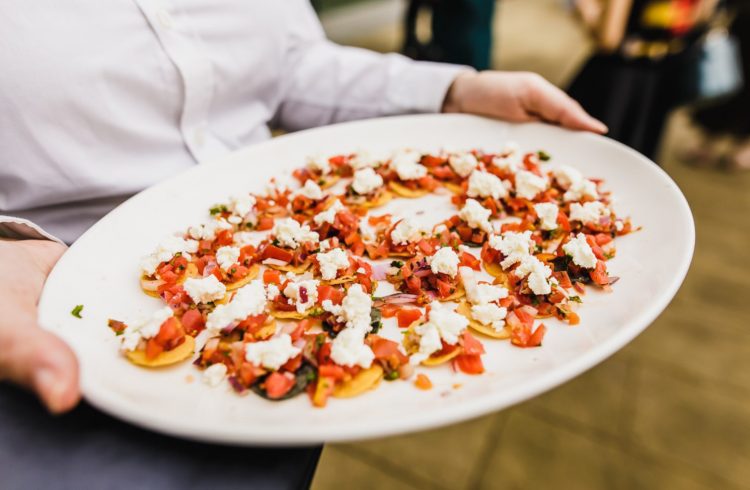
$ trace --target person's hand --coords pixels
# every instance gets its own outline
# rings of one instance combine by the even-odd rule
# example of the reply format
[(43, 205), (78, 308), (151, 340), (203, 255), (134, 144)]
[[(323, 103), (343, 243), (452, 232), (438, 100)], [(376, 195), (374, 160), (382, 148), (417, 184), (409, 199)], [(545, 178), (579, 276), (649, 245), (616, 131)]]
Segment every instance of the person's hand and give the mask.
[(37, 323), (37, 303), (44, 283), (53, 266), (65, 250), (65, 246), (52, 241), (34, 240), (8, 241), (0, 240), (0, 269), (2, 276), (0, 283), (0, 369), (0, 380), (9, 380), (34, 391), (53, 414), (63, 412), (75, 407), (80, 397), (78, 382), (78, 365), (74, 354), (64, 342), (52, 333), (42, 330)]
[(587, 114), (578, 103), (538, 74), (522, 72), (485, 71), (477, 73), (473, 72), (462, 73), (454, 81), (446, 97), (443, 107), (443, 112), (459, 112), (493, 117), (513, 122), (542, 121), (560, 125), (567, 128), (602, 133), (607, 133), (607, 127), (601, 122)]

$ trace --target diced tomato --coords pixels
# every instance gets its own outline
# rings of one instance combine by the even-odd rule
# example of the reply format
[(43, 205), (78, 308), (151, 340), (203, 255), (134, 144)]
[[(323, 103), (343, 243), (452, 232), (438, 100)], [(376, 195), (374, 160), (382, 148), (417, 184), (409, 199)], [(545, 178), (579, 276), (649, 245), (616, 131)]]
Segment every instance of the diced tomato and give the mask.
[(605, 260), (606, 258), (602, 249), (597, 243), (595, 238), (590, 235), (586, 235), (586, 240), (593, 252), (597, 259), (601, 260)]
[(330, 358), (332, 345), (329, 343), (324, 343), (319, 349), (317, 355), (318, 364), (321, 365), (326, 364), (331, 362)]
[(610, 234), (603, 233), (599, 233), (594, 236), (596, 242), (599, 246), (603, 246), (611, 242), (612, 242), (613, 238)]
[(525, 307), (521, 307), (513, 311), (523, 325), (530, 328), (533, 324), (537, 312), (532, 313), (533, 308), (530, 310)]
[(441, 157), (430, 155), (424, 155), (421, 160), (421, 164), (427, 167), (436, 167), (441, 165), (445, 163), (445, 159)]
[(416, 387), (422, 390), (428, 390), (432, 388), (432, 383), (428, 376), (421, 373), (416, 376), (414, 383)]
[(379, 216), (368, 216), (368, 224), (371, 226), (376, 226), (382, 224), (386, 224), (390, 223), (392, 217), (391, 213)]
[(292, 373), (298, 370), (302, 364), (303, 358), (301, 353), (296, 356), (290, 359), (283, 365), (282, 365), (281, 369)]
[(407, 327), (419, 319), (423, 315), (419, 309), (407, 308), (403, 308), (396, 314), (398, 322), (398, 326), (401, 328), (405, 328)]
[(233, 230), (223, 229), (216, 234), (215, 243), (222, 246), (232, 245), (234, 241), (233, 238)]
[(531, 336), (529, 340), (529, 346), (532, 347), (540, 346), (546, 333), (547, 329), (544, 324), (540, 324)]
[(461, 338), (462, 342), (463, 351), (465, 355), (476, 355), (476, 356), (486, 353), (482, 343), (477, 339), (468, 331), (464, 331)]
[(264, 284), (274, 284), (279, 285), (281, 282), (281, 276), (279, 271), (274, 269), (266, 269), (263, 274), (263, 278)]
[(436, 252), (434, 248), (427, 240), (423, 239), (417, 243), (417, 247), (426, 255), (432, 255)]
[(249, 332), (253, 332), (258, 329), (265, 324), (268, 318), (268, 314), (261, 314), (247, 317), (238, 324), (238, 328)]
[(566, 298), (565, 294), (560, 290), (556, 288), (548, 297), (550, 302), (554, 304), (557, 304), (563, 302)]
[(454, 360), (454, 366), (461, 371), (467, 374), (480, 374), (484, 372), (484, 367), (480, 355), (471, 355), (464, 354), (457, 356)]
[(269, 398), (274, 399), (280, 398), (290, 391), (294, 383), (294, 379), (279, 372), (272, 372), (265, 380), (264, 384), (266, 392)]
[(269, 245), (263, 250), (262, 257), (263, 259), (270, 258), (278, 260), (289, 263), (294, 258), (294, 254), (292, 252), (285, 250), (273, 245)]
[(269, 230), (273, 228), (274, 226), (274, 218), (270, 217), (260, 217), (258, 221), (258, 223), (256, 227), (256, 230), (261, 231)]
[(446, 298), (452, 294), (454, 288), (450, 283), (442, 280), (437, 280), (436, 283), (438, 291), (438, 295), (442, 298)]
[(324, 364), (319, 366), (318, 371), (319, 377), (326, 377), (334, 379), (339, 380), (343, 379), (345, 375), (344, 369), (340, 366), (333, 364)]
[(595, 269), (590, 272), (590, 276), (592, 280), (596, 284), (600, 286), (604, 286), (609, 284), (609, 279), (606, 268), (606, 264), (602, 260), (598, 260)]
[(318, 303), (322, 304), (322, 302), (326, 300), (330, 300), (334, 304), (341, 304), (345, 295), (345, 293), (335, 287), (330, 285), (320, 284), (318, 287)]
[(168, 346), (171, 342), (184, 335), (180, 326), (179, 320), (173, 316), (163, 322), (158, 333), (155, 338), (158, 343), (164, 347)]
[(402, 308), (400, 305), (390, 304), (386, 304), (379, 308), (383, 318), (391, 318), (397, 315), (398, 311)]
[(474, 270), (479, 271), (481, 268), (480, 260), (476, 258), (473, 254), (467, 252), (463, 252), (460, 256), (460, 265), (463, 266), (469, 267)]
[(164, 351), (164, 347), (157, 342), (156, 338), (152, 338), (147, 341), (146, 346), (145, 354), (147, 359), (152, 360)]
[(566, 271), (560, 271), (558, 272), (554, 272), (553, 275), (558, 281), (560, 286), (565, 289), (571, 289), (573, 286), (569, 276)]
[(405, 280), (405, 285), (407, 289), (415, 294), (420, 294), (421, 290), (422, 283), (420, 278), (415, 276), (411, 276)]
[(193, 336), (202, 331), (205, 327), (205, 323), (202, 313), (197, 309), (190, 309), (185, 312), (181, 318), (181, 320), (184, 330), (189, 334)]
[(290, 335), (292, 342), (294, 342), (300, 339), (311, 325), (314, 323), (309, 319), (305, 319), (300, 321)]
[(377, 336), (372, 336), (376, 337), (372, 342), (371, 347), (376, 359), (387, 359), (398, 351), (398, 345), (396, 342)]

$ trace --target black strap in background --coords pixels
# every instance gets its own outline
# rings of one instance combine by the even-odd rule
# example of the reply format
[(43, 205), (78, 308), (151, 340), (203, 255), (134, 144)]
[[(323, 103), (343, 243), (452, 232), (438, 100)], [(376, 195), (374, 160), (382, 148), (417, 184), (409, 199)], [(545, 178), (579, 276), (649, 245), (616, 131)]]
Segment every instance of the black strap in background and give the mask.
[(57, 490), (119, 489), (128, 490), (153, 489), (165, 490), (180, 489), (300, 489), (309, 487), (322, 448), (249, 448), (204, 444), (172, 438), (140, 429), (105, 415), (84, 402), (71, 413), (57, 417), (50, 416), (32, 395), (12, 386), (0, 382), (0, 487), (4, 490), (52, 489)]

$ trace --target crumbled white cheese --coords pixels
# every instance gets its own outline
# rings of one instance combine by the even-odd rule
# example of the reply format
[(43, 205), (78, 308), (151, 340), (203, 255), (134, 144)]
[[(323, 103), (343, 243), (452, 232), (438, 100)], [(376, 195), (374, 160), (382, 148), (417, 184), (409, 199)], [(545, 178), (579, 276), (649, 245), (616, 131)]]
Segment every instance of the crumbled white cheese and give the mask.
[(568, 189), (573, 183), (581, 181), (583, 178), (582, 174), (576, 169), (567, 165), (561, 165), (552, 169), (552, 174), (559, 185), (564, 189)]
[(151, 317), (140, 323), (126, 328), (121, 338), (121, 349), (124, 351), (131, 351), (135, 350), (142, 339), (149, 339), (155, 337), (159, 332), (162, 324), (167, 320), (173, 316), (173, 310), (168, 306), (160, 309), (154, 312)]
[(330, 250), (332, 246), (332, 242), (331, 239), (327, 239), (322, 241), (319, 244), (319, 249), (322, 253), (323, 252)]
[(551, 269), (537, 258), (531, 255), (523, 257), (523, 258), (514, 272), (519, 278), (527, 278), (528, 285), (532, 292), (537, 295), (545, 295), (551, 293), (551, 285), (550, 278), (552, 273)]
[(572, 258), (574, 264), (584, 268), (595, 268), (597, 263), (597, 259), (592, 249), (588, 243), (584, 234), (580, 233), (575, 237), (563, 245), (563, 251)]
[(218, 280), (213, 274), (203, 278), (189, 278), (184, 282), (183, 287), (195, 304), (208, 303), (222, 299), (226, 293), (226, 286)]
[(616, 231), (621, 232), (624, 228), (625, 225), (624, 224), (621, 220), (616, 220), (615, 223), (615, 227)]
[(148, 276), (152, 276), (160, 264), (171, 260), (178, 253), (189, 259), (189, 253), (195, 253), (198, 249), (198, 242), (191, 239), (186, 239), (176, 236), (169, 236), (164, 238), (153, 253), (142, 258), (141, 263), (142, 272)]
[(490, 326), (496, 331), (501, 331), (504, 327), (505, 323), (504, 320), (507, 314), (507, 309), (496, 304), (492, 303), (485, 303), (471, 306), (471, 314), (473, 318), (482, 324)]
[(454, 278), (458, 272), (458, 267), (460, 260), (458, 256), (452, 248), (448, 247), (442, 247), (432, 256), (428, 258), (431, 270), (435, 274), (442, 273)]
[(489, 239), (489, 244), (492, 248), (501, 252), (505, 258), (500, 264), (503, 269), (505, 269), (520, 261), (525, 257), (529, 255), (535, 245), (531, 237), (531, 231), (525, 231), (520, 233), (508, 231), (500, 235), (492, 235)]
[(559, 212), (559, 208), (557, 204), (553, 203), (540, 203), (533, 205), (540, 222), (540, 226), (542, 230), (553, 230), (557, 228), (557, 219)]
[(240, 253), (240, 248), (233, 246), (221, 246), (216, 252), (216, 259), (218, 263), (222, 270), (227, 271), (234, 265), (239, 261)]
[(359, 366), (366, 369), (370, 367), (374, 359), (374, 354), (370, 347), (364, 343), (364, 338), (367, 331), (357, 328), (346, 328), (340, 332), (332, 342), (331, 349), (331, 359), (338, 365), (351, 367), (355, 366)]
[(488, 232), (491, 232), (491, 225), (489, 219), (492, 211), (484, 207), (477, 201), (474, 199), (467, 199), (463, 207), (459, 213), (459, 217), (468, 224), (471, 228), (478, 229)]
[(232, 214), (240, 218), (243, 218), (251, 212), (255, 205), (256, 201), (255, 197), (249, 194), (245, 194), (243, 195), (237, 195), (230, 197), (229, 202), (227, 207)]
[(479, 163), (476, 157), (471, 152), (463, 152), (449, 156), (449, 164), (456, 174), (463, 178), (469, 176), (478, 165)]
[(532, 200), (541, 192), (547, 189), (549, 184), (548, 180), (533, 173), (525, 170), (519, 170), (515, 176), (515, 186), (516, 196), (525, 199)]
[(265, 289), (262, 280), (255, 280), (239, 289), (229, 303), (217, 305), (215, 309), (207, 316), (206, 326), (208, 330), (216, 331), (235, 324), (244, 320), (250, 316), (256, 316), (265, 312), (267, 298)]
[(609, 216), (610, 213), (607, 207), (601, 202), (597, 201), (587, 202), (582, 204), (576, 203), (571, 204), (570, 209), (570, 221), (579, 221), (583, 223), (597, 223), (601, 217)]
[(273, 234), (281, 246), (293, 249), (297, 249), (301, 243), (310, 242), (316, 243), (319, 239), (318, 233), (311, 231), (308, 225), (302, 225), (297, 221), (291, 218), (276, 219), (274, 227)]
[(276, 284), (271, 283), (266, 286), (266, 295), (268, 300), (272, 300), (274, 299), (281, 294), (279, 288)]
[(437, 301), (433, 301), (430, 305), (429, 319), (426, 323), (416, 326), (414, 330), (416, 334), (420, 336), (419, 352), (412, 356), (412, 362), (420, 362), (428, 357), (442, 348), (441, 340), (450, 345), (455, 345), (459, 340), (460, 335), (464, 332), (468, 325), (468, 320), (462, 315), (455, 312), (452, 305), (445, 305)]
[(190, 237), (196, 240), (213, 240), (218, 232), (222, 230), (233, 229), (232, 225), (223, 218), (221, 218), (212, 220), (207, 223), (189, 228), (188, 233)]
[(299, 189), (296, 193), (296, 195), (300, 195), (312, 200), (317, 201), (323, 199), (324, 195), (322, 190), (317, 183), (312, 180), (313, 179), (308, 179), (305, 183), (303, 187)]
[(338, 270), (348, 268), (350, 264), (349, 259), (345, 251), (339, 248), (335, 248), (327, 252), (319, 252), (316, 256), (319, 266), (322, 278), (324, 280), (330, 281), (336, 278)]
[(352, 187), (355, 192), (361, 195), (369, 194), (383, 186), (383, 178), (371, 168), (364, 168), (355, 172), (353, 176)]
[(508, 193), (505, 184), (496, 176), (490, 173), (478, 170), (475, 170), (470, 174), (467, 192), (468, 197), (491, 197), (494, 199), (499, 199), (507, 196)]
[(359, 231), (362, 238), (365, 243), (370, 243), (374, 242), (377, 238), (376, 230), (371, 226), (369, 224), (366, 219), (362, 219), (359, 224)]
[(271, 370), (277, 370), (288, 361), (298, 355), (301, 351), (301, 349), (292, 345), (291, 337), (287, 334), (283, 334), (265, 341), (247, 343), (245, 346), (245, 357), (246, 361), (258, 366)]
[(406, 150), (396, 154), (391, 162), (391, 166), (398, 175), (401, 180), (415, 180), (424, 177), (427, 173), (427, 168), (420, 164), (421, 158), (421, 154), (413, 150)]
[(336, 215), (340, 212), (346, 209), (337, 198), (330, 207), (314, 216), (313, 220), (317, 225), (321, 225), (325, 223), (333, 224), (335, 220)]
[(480, 304), (493, 303), (507, 297), (509, 293), (505, 287), (501, 286), (478, 282), (477, 275), (475, 271), (468, 267), (461, 267), (460, 272), (462, 280), (466, 293), (467, 299), (473, 304)]
[[(290, 282), (283, 291), (283, 293), (296, 307), (297, 313), (303, 313), (310, 308), (314, 306), (318, 298), (318, 290), (319, 280), (303, 280), (298, 282)], [(307, 301), (303, 301), (301, 289), (305, 291), (307, 296)]]
[(307, 162), (307, 167), (311, 170), (318, 172), (322, 175), (326, 175), (330, 173), (331, 169), (328, 157), (318, 155), (308, 157)]
[(204, 383), (212, 387), (218, 387), (225, 378), (227, 373), (227, 366), (222, 363), (217, 363), (212, 365), (205, 369), (202, 379)]
[(408, 218), (405, 218), (398, 223), (397, 223), (391, 232), (391, 239), (394, 245), (401, 245), (410, 243), (414, 243), (420, 240), (426, 232), (423, 227)]
[(363, 150), (358, 152), (350, 158), (349, 165), (355, 170), (366, 168), (377, 168), (390, 158), (380, 153), (365, 151)]
[(366, 331), (370, 330), (372, 302), (372, 297), (366, 293), (360, 284), (354, 284), (349, 289), (341, 305), (335, 305), (329, 300), (325, 300), (322, 305), (324, 310), (333, 314), (338, 322), (346, 323), (347, 328), (354, 328)]
[(520, 154), (516, 153), (513, 153), (506, 156), (495, 156), (492, 160), (492, 164), (496, 167), (511, 173), (515, 173), (522, 168), (522, 160)]
[(563, 198), (566, 202), (577, 201), (588, 198), (593, 199), (598, 199), (599, 196), (596, 183), (587, 179), (581, 179), (581, 180), (574, 182), (564, 194)]

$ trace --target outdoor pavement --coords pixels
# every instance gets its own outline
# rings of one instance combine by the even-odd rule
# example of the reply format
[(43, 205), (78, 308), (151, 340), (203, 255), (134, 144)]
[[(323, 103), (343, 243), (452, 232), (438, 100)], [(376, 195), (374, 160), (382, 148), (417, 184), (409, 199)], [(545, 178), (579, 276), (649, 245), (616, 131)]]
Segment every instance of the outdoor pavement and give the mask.
[[(326, 445), (312, 489), (473, 489), (478, 488), (517, 489), (750, 489), (750, 267), (744, 257), (750, 240), (750, 173), (729, 173), (688, 167), (676, 159), (675, 152), (690, 136), (684, 111), (672, 118), (659, 161), (686, 194), (697, 222), (697, 243), (694, 261), (684, 285), (664, 314), (634, 342), (605, 362), (562, 387), (516, 407), (461, 424), (427, 432), (353, 444)], [(496, 67), (538, 71), (557, 84), (567, 83), (590, 49), (586, 37), (558, 0), (504, 0), (498, 10)], [(350, 43), (385, 51), (399, 48), (398, 25), (365, 39), (349, 39)]]

